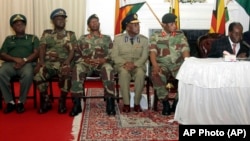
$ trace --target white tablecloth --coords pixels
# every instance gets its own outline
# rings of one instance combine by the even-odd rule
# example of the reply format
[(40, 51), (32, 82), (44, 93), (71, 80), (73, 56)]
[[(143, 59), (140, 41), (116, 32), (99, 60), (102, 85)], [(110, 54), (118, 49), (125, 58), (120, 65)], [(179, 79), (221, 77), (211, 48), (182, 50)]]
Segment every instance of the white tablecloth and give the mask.
[(200, 59), (191, 57), (186, 59), (180, 69), (177, 75), (177, 79), (179, 80), (178, 89), (179, 97), (179, 101), (177, 105), (174, 119), (182, 124), (250, 124), (250, 61), (224, 62), (222, 58), (212, 58)]

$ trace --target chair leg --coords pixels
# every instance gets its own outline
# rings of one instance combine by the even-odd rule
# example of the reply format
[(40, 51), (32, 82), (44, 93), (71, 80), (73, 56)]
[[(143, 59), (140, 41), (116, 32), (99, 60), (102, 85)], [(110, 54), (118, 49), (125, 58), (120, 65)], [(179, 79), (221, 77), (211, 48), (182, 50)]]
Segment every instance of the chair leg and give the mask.
[(33, 96), (34, 104), (34, 108), (37, 108), (37, 88), (36, 83), (37, 82), (33, 81)]
[(158, 99), (157, 92), (158, 91), (154, 90), (154, 110), (157, 111), (158, 110), (157, 105), (158, 107)]
[(152, 108), (149, 106), (151, 106), (150, 103), (150, 81), (148, 77), (146, 79), (146, 91), (147, 97), (148, 109)]
[(86, 102), (86, 98), (85, 95), (86, 97), (85, 88), (85, 84), (83, 82), (83, 101)]
[(3, 100), (1, 91), (0, 93), (0, 109), (2, 109)]
[(115, 78), (115, 83), (116, 91), (117, 99), (117, 103), (119, 103), (119, 97), (120, 99), (119, 94), (119, 89), (118, 78)]
[(52, 86), (53, 83), (51, 79), (49, 82), (50, 95), (49, 93), (49, 95), (52, 102), (54, 102), (53, 88), (53, 84)]
[(15, 103), (16, 96), (15, 95), (15, 88), (14, 90), (15, 85), (14, 87), (15, 83), (14, 85), (15, 82), (11, 81), (13, 82), (9, 82), (11, 83), (11, 86), (12, 96)]

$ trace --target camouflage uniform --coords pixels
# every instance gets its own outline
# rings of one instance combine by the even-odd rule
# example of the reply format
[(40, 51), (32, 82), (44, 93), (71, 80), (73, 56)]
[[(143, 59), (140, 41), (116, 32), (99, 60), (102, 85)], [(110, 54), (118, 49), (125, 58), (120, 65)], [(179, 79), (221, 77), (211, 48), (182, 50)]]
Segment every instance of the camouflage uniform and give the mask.
[[(114, 95), (114, 81), (113, 83), (114, 73), (113, 68), (111, 65), (112, 63), (110, 57), (110, 49), (111, 49), (113, 45), (110, 36), (106, 35), (100, 35), (98, 36), (90, 34), (86, 34), (88, 35), (83, 35), (79, 38), (78, 43), (78, 47), (75, 52), (75, 59), (76, 59), (75, 63), (76, 63), (72, 73), (72, 85), (71, 90), (72, 94), (77, 94), (75, 95), (83, 94), (83, 87), (82, 85), (86, 76), (91, 76), (93, 73), (101, 76), (102, 80), (105, 90), (106, 94), (113, 95)], [(104, 58), (107, 60), (105, 64), (94, 66), (90, 64), (90, 59), (97, 59), (100, 58)]]
[(70, 80), (70, 68), (62, 66), (62, 63), (68, 58), (69, 50), (70, 50), (74, 49), (74, 45), (76, 42), (76, 37), (74, 32), (65, 30), (62, 32), (64, 33), (59, 35), (56, 31), (52, 30), (45, 30), (41, 38), (40, 42), (41, 46), (42, 44), (46, 44), (46, 46), (45, 65), (40, 67), (40, 71), (36, 74), (34, 79), (36, 80), (38, 84), (38, 88), (41, 93), (43, 92), (47, 92), (48, 84), (48, 80), (54, 76), (59, 76), (59, 86), (62, 92), (68, 92), (70, 88), (71, 81)]
[(184, 34), (180, 31), (177, 31), (173, 34), (168, 34), (164, 32), (160, 33), (156, 33), (150, 37), (150, 51), (152, 51), (156, 52), (157, 56), (157, 62), (162, 71), (163, 72), (158, 74), (160, 75), (152, 76), (151, 77), (154, 89), (157, 90), (157, 95), (159, 99), (164, 99), (168, 94), (168, 92), (166, 88), (167, 80), (168, 76), (171, 74), (175, 77), (180, 67), (184, 60), (183, 56), (182, 58), (182, 53), (185, 51), (190, 51), (189, 46), (186, 38)]

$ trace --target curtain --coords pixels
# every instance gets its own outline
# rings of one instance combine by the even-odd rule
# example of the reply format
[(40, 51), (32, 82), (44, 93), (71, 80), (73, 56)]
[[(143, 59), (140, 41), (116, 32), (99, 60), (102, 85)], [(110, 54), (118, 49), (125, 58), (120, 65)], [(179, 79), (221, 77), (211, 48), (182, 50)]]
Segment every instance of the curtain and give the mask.
[(0, 49), (5, 38), (9, 35), (13, 35), (14, 33), (11, 28), (9, 22), (10, 17), (14, 14), (22, 14), (26, 16), (27, 20), (26, 33), (29, 34), (34, 34), (38, 36), (40, 38), (44, 29), (53, 29), (53, 26), (50, 19), (50, 15), (53, 10), (57, 8), (64, 8), (67, 14), (66, 30), (70, 30), (75, 32), (78, 39), (83, 33), (85, 28), (85, 19), (86, 0), (0, 0), (0, 11), (1, 15), (0, 34)]

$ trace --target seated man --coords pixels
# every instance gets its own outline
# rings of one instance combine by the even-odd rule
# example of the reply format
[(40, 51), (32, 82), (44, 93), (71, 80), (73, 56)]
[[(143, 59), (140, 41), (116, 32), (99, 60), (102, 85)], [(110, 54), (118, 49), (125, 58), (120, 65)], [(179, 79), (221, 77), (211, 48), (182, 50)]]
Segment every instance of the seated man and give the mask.
[(243, 26), (238, 22), (231, 22), (228, 29), (229, 31), (228, 36), (226, 36), (213, 42), (212, 45), (210, 52), (208, 55), (208, 57), (216, 58), (223, 57), (223, 52), (226, 51), (231, 54), (235, 54), (237, 58), (247, 58), (249, 55), (249, 48), (245, 45), (242, 42), (242, 38)]
[(108, 115), (116, 115), (115, 108), (114, 97), (114, 73), (110, 56), (110, 50), (113, 46), (112, 42), (111, 37), (107, 35), (101, 34), (100, 29), (100, 24), (98, 16), (94, 14), (89, 17), (87, 21), (88, 29), (90, 33), (85, 35), (82, 35), (78, 41), (79, 45), (75, 55), (76, 55), (75, 60), (76, 58), (75, 66), (72, 73), (72, 85), (71, 92), (74, 99), (74, 105), (71, 111), (70, 116), (76, 116), (80, 111), (80, 100), (79, 96), (81, 96), (84, 90), (82, 85), (86, 76), (93, 74), (93, 73), (98, 74), (101, 76), (103, 84), (105, 90), (105, 94), (107, 103), (106, 107), (106, 111)]
[(126, 31), (126, 33), (120, 34), (115, 36), (114, 41), (114, 46), (112, 50), (112, 58), (115, 64), (115, 69), (118, 73), (120, 89), (122, 94), (124, 106), (123, 107), (123, 112), (130, 113), (130, 83), (132, 79), (134, 79), (135, 91), (134, 89), (135, 94), (134, 99), (134, 111), (141, 112), (142, 110), (140, 106), (140, 102), (142, 95), (143, 89), (145, 85), (146, 66), (146, 62), (148, 58), (148, 38), (140, 34), (140, 27), (138, 18), (136, 14), (131, 14), (123, 19), (122, 24), (122, 29)]
[[(157, 92), (158, 99), (163, 101), (162, 102), (163, 106), (162, 115), (170, 115), (171, 113), (170, 104), (168, 100), (168, 91), (166, 87), (169, 74), (173, 76), (175, 78), (178, 71), (183, 62), (185, 57), (189, 57), (190, 55), (190, 49), (186, 38), (183, 32), (179, 31), (176, 30), (176, 23), (175, 21), (177, 17), (174, 14), (170, 13), (166, 13), (162, 18), (162, 26), (164, 30), (162, 33), (157, 33), (151, 36), (150, 39), (150, 60), (152, 64), (152, 72), (151, 77), (153, 85), (153, 87)], [(174, 107), (176, 105), (177, 99), (176, 99), (174, 103)]]
[[(23, 113), (25, 109), (24, 108), (24, 104), (26, 100), (30, 87), (33, 81), (33, 77), (34, 75), (33, 71), (34, 67), (34, 63), (38, 56), (38, 52), (39, 40), (36, 35), (26, 34), (25, 31), (27, 21), (25, 16), (21, 14), (14, 14), (10, 19), (10, 24), (15, 33), (15, 35), (8, 36), (5, 40), (2, 46), (1, 51), (1, 59), (5, 61), (0, 68), (0, 89), (2, 93), (4, 99), (7, 104), (6, 110), (5, 108), (3, 113), (11, 113), (15, 108), (17, 113)], [(19, 99), (16, 106), (15, 101), (10, 88), (10, 79), (15, 76), (20, 76), (20, 93)]]
[(44, 30), (40, 42), (39, 62), (35, 70), (37, 72), (34, 79), (37, 83), (40, 94), (40, 107), (38, 111), (40, 114), (45, 113), (52, 108), (49, 96), (47, 92), (48, 84), (48, 80), (54, 76), (59, 76), (59, 81), (58, 83), (61, 90), (61, 94), (59, 100), (58, 113), (62, 114), (67, 112), (66, 105), (66, 97), (69, 91), (71, 84), (71, 77), (70, 75), (71, 71), (70, 69), (72, 64), (72, 60), (74, 56), (74, 46), (76, 43), (76, 37), (74, 32), (65, 30), (66, 20), (67, 16), (65, 10), (61, 9), (56, 9), (51, 13), (50, 18), (54, 24), (54, 29)]

